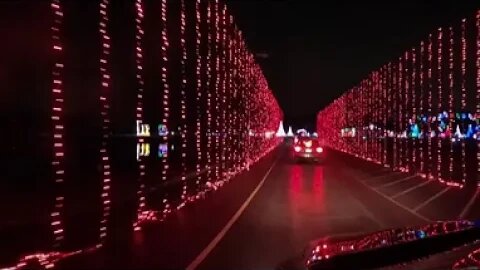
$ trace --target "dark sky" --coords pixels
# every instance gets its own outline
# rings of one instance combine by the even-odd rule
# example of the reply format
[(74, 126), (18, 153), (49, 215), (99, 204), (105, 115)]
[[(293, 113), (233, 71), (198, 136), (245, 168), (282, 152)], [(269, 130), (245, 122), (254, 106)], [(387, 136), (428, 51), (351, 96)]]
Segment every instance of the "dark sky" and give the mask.
[(285, 114), (286, 120), (298, 127), (305, 126), (312, 128), (316, 112), (357, 83), (371, 71), (396, 58), (407, 49), (417, 44), (439, 26), (445, 26), (459, 22), (463, 17), (472, 15), (480, 6), (480, 1), (472, 0), (424, 1), (331, 1), (319, 0), (315, 1), (299, 0), (227, 0), (230, 8), (252, 51), (268, 53), (269, 58), (259, 60), (266, 76)]

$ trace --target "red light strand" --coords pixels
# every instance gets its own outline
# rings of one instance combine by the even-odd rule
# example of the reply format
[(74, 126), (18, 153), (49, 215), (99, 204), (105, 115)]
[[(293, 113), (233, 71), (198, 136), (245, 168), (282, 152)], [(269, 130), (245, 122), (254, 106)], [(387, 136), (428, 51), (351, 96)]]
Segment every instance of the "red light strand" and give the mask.
[(99, 9), (100, 16), (99, 31), (101, 36), (102, 50), (100, 61), (100, 66), (101, 88), (100, 99), (102, 122), (102, 135), (100, 151), (102, 176), (102, 195), (101, 193), (103, 208), (100, 224), (100, 242), (103, 243), (107, 235), (107, 224), (110, 213), (110, 207), (111, 201), (110, 197), (111, 181), (111, 174), (109, 157), (107, 148), (109, 139), (110, 129), (110, 120), (109, 116), (110, 108), (110, 94), (111, 90), (110, 83), (110, 68), (109, 64), (110, 48), (111, 44), (107, 26), (109, 22), (108, 13), (109, 0), (103, 0), (100, 2)]
[(54, 18), (52, 28), (52, 35), (54, 64), (52, 68), (52, 109), (51, 116), (53, 127), (53, 154), (52, 165), (55, 179), (56, 191), (54, 209), (51, 213), (51, 226), (53, 233), (54, 243), (54, 247), (59, 247), (64, 239), (63, 217), (64, 205), (64, 200), (63, 189), (65, 177), (65, 167), (64, 162), (65, 158), (64, 141), (64, 100), (63, 77), (64, 68), (63, 57), (63, 47), (61, 43), (61, 39), (60, 34), (63, 23), (63, 11), (59, 0), (52, 0), (51, 4), (51, 8)]

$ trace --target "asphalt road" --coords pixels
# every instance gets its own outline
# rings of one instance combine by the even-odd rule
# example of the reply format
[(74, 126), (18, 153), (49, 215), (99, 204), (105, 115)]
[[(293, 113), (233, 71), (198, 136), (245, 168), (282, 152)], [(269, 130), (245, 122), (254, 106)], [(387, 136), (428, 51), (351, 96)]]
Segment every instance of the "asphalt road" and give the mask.
[(223, 188), (205, 199), (181, 210), (164, 222), (150, 225), (141, 232), (133, 236), (133, 241), (123, 241), (91, 254), (75, 257), (62, 262), (60, 266), (65, 269), (99, 269), (115, 267), (145, 269), (265, 269), (276, 268), (288, 260), (301, 254), (310, 241), (323, 237), (366, 233), (382, 229), (422, 224), (438, 220), (480, 217), (480, 194), (475, 190), (449, 188), (438, 183), (403, 173), (396, 173), (367, 162), (336, 152), (328, 151), (326, 160), (324, 164), (292, 163), (287, 147), (280, 147), (249, 171), (239, 176)]

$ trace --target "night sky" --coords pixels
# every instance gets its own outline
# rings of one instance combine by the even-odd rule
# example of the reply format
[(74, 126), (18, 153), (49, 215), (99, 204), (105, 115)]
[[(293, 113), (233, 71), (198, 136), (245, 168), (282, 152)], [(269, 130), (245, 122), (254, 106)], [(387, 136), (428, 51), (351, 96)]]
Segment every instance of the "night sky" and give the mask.
[(441, 26), (448, 26), (475, 12), (480, 6), (480, 1), (464, 0), (444, 1), (357, 1), (352, 3), (344, 1), (258, 0), (228, 0), (229, 7), (239, 27), (244, 33), (251, 50), (261, 55), (268, 54), (268, 58), (258, 59), (271, 86), (285, 114), (286, 121), (298, 128), (303, 127), (313, 129), (315, 116), (318, 111), (380, 66), (398, 57), (405, 51), (427, 37), (429, 33)]

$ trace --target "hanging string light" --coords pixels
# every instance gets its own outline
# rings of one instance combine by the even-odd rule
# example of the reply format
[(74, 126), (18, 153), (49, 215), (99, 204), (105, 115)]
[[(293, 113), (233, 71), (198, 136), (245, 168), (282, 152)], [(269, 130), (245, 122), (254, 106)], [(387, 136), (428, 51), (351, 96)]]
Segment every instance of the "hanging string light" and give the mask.
[(405, 170), (404, 165), (404, 140), (402, 136), (401, 138), (404, 128), (403, 129), (404, 119), (404, 115), (403, 115), (405, 108), (403, 102), (404, 104), (404, 81), (403, 72), (404, 62), (403, 64), (404, 58), (400, 56), (398, 63), (398, 87), (399, 85), (398, 94), (398, 99), (399, 97), (398, 106), (398, 124), (399, 122), (398, 130), (396, 131), (398, 135), (396, 137), (400, 136), (399, 143), (400, 141), (399, 154), (399, 166), (400, 171), (404, 171)]
[[(143, 55), (142, 42), (144, 34), (143, 27), (142, 29), (144, 15), (143, 10), (143, 4), (142, 0), (135, 0), (136, 14), (135, 22), (136, 29), (135, 33), (136, 55), (136, 68), (137, 90), (137, 95), (136, 118), (137, 123), (143, 123), (143, 95), (144, 91), (143, 68)], [(133, 224), (133, 228), (137, 231), (141, 229), (140, 222), (146, 209), (145, 198), (145, 185), (144, 181), (145, 171), (145, 161), (141, 158), (136, 161), (138, 162), (139, 174), (138, 178), (139, 186), (137, 193), (138, 197), (137, 216), (137, 220)], [(137, 140), (137, 144), (142, 144), (146, 142), (143, 137), (138, 136)]]
[(420, 105), (419, 110), (421, 117), (420, 121), (421, 123), (421, 133), (420, 131), (421, 136), (420, 137), (421, 141), (419, 141), (420, 145), (419, 147), (420, 155), (420, 174), (423, 178), (425, 175), (425, 159), (424, 146), (425, 142), (424, 137), (425, 137), (424, 116), (424, 101), (425, 97), (424, 84), (424, 71), (425, 73), (424, 66), (425, 47), (425, 43), (426, 42), (422, 41), (420, 46), (421, 46), (420, 54), (419, 59), (420, 57), (420, 65), (419, 72), (420, 80), (419, 84), (420, 92), (420, 101), (419, 99)]
[(220, 17), (218, 0), (215, 0), (214, 9), (214, 18), (215, 16), (214, 24), (214, 28), (215, 38), (214, 42), (215, 54), (215, 68), (214, 72), (215, 76), (215, 93), (214, 97), (215, 109), (215, 148), (215, 180), (218, 181), (221, 179), (221, 174), (220, 170), (221, 168), (220, 155), (221, 151), (220, 138), (220, 128), (221, 124), (220, 121), (221, 113), (220, 94), (221, 96), (220, 87), (221, 81), (220, 62), (220, 38), (219, 17)]
[[(269, 137), (270, 131), (275, 129), (282, 116), (281, 111), (273, 96), (263, 73), (246, 46), (240, 31), (233, 27), (233, 17), (227, 15), (226, 7), (210, 0), (204, 7), (201, 0), (195, 0), (195, 54), (195, 79), (187, 74), (189, 39), (187, 33), (188, 2), (180, 0), (179, 18), (173, 18), (168, 24), (180, 24), (179, 47), (180, 54), (179, 65), (173, 65), (180, 70), (179, 90), (180, 106), (176, 113), (180, 113), (180, 136), (182, 201), (175, 207), (180, 208), (185, 202), (196, 199), (212, 186), (207, 182), (221, 182), (228, 179), (230, 170), (237, 173), (249, 167), (279, 144), (279, 140)], [(111, 166), (109, 156), (111, 93), (113, 89), (111, 82), (111, 43), (109, 19), (110, 0), (99, 0), (99, 63), (100, 90), (99, 99), (101, 128), (100, 153), (100, 169), (102, 184), (101, 198), (102, 206), (98, 243), (94, 246), (70, 252), (37, 253), (24, 256), (10, 269), (24, 269), (32, 261), (47, 269), (52, 268), (56, 262), (67, 257), (95, 250), (103, 246), (107, 236), (107, 224), (110, 213)], [(55, 248), (59, 248), (64, 238), (63, 217), (64, 205), (63, 188), (65, 177), (64, 125), (63, 52), (60, 35), (63, 19), (61, 0), (52, 0), (50, 4), (53, 17), (52, 31), (53, 49), (51, 117), (52, 121), (53, 149), (52, 167), (55, 181), (55, 204), (50, 216)], [(135, 37), (132, 43), (135, 54), (134, 68), (136, 81), (135, 121), (137, 128), (136, 142), (137, 146), (138, 185), (136, 203), (136, 217), (132, 225), (135, 231), (140, 230), (143, 222), (163, 219), (171, 212), (168, 191), (162, 196), (162, 211), (155, 211), (147, 208), (145, 194), (146, 157), (150, 155), (150, 145), (146, 138), (150, 135), (150, 125), (144, 122), (144, 41), (144, 0), (135, 0), (135, 19), (131, 23), (135, 28)], [(170, 112), (169, 59), (170, 47), (167, 32), (167, 0), (161, 0), (161, 30), (160, 50), (161, 62), (160, 77), (162, 85), (160, 104), (162, 108), (158, 134), (160, 138), (158, 158), (162, 161), (160, 177), (162, 184), (166, 184), (172, 160), (164, 149), (169, 149), (169, 126)], [(189, 134), (187, 116), (190, 112), (197, 112), (195, 134), (196, 154), (188, 152)], [(196, 155), (195, 171), (198, 175), (195, 182), (196, 196), (190, 196), (190, 185), (186, 181), (188, 165), (187, 160), (194, 159)], [(196, 82), (195, 102), (187, 102), (187, 86)], [(202, 185), (202, 172), (205, 167), (210, 171), (216, 166), (215, 179), (212, 174), (207, 175), (206, 186)], [(206, 40), (206, 56), (203, 55), (203, 40)], [(215, 136), (215, 148), (212, 149), (212, 136)], [(250, 128), (256, 137), (249, 137)], [(207, 29), (204, 39), (202, 25)], [(226, 175), (218, 171), (218, 165)]]
[[(443, 45), (443, 33), (442, 28), (438, 28), (437, 45), (437, 77), (438, 99), (437, 106), (439, 116), (442, 112), (443, 108), (443, 94), (442, 90), (443, 86), (442, 77), (442, 67), (443, 59), (442, 55)], [(437, 130), (437, 164), (436, 177), (441, 180), (443, 176), (442, 175), (441, 165), (442, 163), (442, 141), (440, 136), (440, 130)], [(441, 119), (437, 119), (437, 123), (440, 123)]]
[(428, 150), (427, 169), (426, 173), (427, 179), (432, 179), (432, 165), (433, 161), (432, 154), (433, 150), (432, 145), (432, 135), (431, 137), (432, 131), (431, 127), (432, 117), (432, 110), (433, 106), (432, 97), (433, 86), (432, 83), (433, 79), (432, 75), (433, 63), (433, 54), (432, 45), (433, 43), (432, 38), (432, 34), (429, 34), (428, 39), (428, 44), (427, 48), (428, 52), (428, 61), (427, 80), (428, 84), (427, 89), (427, 117), (426, 115), (427, 123), (426, 121), (427, 129), (427, 136)]
[(384, 167), (387, 163), (387, 148), (386, 150), (387, 142), (387, 136), (386, 132), (387, 122), (387, 110), (388, 106), (387, 105), (387, 95), (386, 88), (387, 90), (386, 81), (386, 74), (387, 76), (386, 66), (384, 65), (381, 69), (381, 85), (382, 99), (381, 106), (382, 110), (381, 114), (382, 122), (382, 130), (381, 134), (382, 140), (382, 163)]
[[(449, 65), (448, 85), (449, 89), (448, 99), (449, 101), (448, 105), (449, 117), (450, 122), (448, 128), (448, 134), (453, 134), (454, 114), (454, 108), (453, 104), (454, 100), (453, 91), (454, 84), (453, 75), (454, 64), (453, 55), (453, 48), (454, 44), (453, 35), (453, 28), (449, 26), (449, 44), (448, 42), (449, 57), (448, 61)], [(453, 173), (453, 144), (451, 140), (450, 144), (449, 163), (449, 179), (452, 179)]]
[[(411, 95), (412, 101), (412, 118), (411, 116), (412, 124), (412, 131), (415, 126), (417, 122), (417, 108), (418, 106), (416, 97), (417, 91), (417, 87), (416, 83), (417, 77), (417, 51), (415, 47), (413, 47), (412, 50), (412, 90), (413, 94)], [(417, 159), (418, 152), (417, 154), (417, 137), (413, 136), (413, 134), (411, 135), (412, 139), (412, 161), (414, 172), (417, 172), (418, 168)]]
[(102, 180), (102, 191), (101, 195), (103, 208), (102, 209), (102, 216), (100, 222), (100, 243), (103, 244), (107, 235), (107, 223), (110, 212), (110, 207), (111, 201), (110, 197), (111, 179), (111, 175), (110, 162), (107, 148), (109, 139), (110, 129), (110, 94), (111, 90), (110, 83), (110, 67), (109, 63), (110, 57), (110, 48), (111, 44), (107, 26), (109, 22), (108, 13), (109, 0), (102, 0), (99, 5), (100, 21), (99, 26), (99, 30), (101, 38), (102, 50), (99, 63), (100, 67), (100, 80), (101, 84), (100, 91), (100, 100), (102, 124), (102, 134), (100, 151)]
[[(169, 138), (168, 140), (169, 133), (169, 129), (168, 120), (170, 116), (170, 108), (169, 104), (170, 96), (170, 88), (168, 80), (168, 56), (169, 42), (167, 30), (167, 0), (161, 0), (161, 18), (162, 26), (161, 37), (162, 41), (161, 48), (162, 65), (161, 72), (161, 78), (163, 89), (162, 101), (163, 111), (162, 117), (161, 121), (163, 126), (166, 127), (166, 132), (161, 133), (161, 144), (165, 147), (163, 148), (168, 148)], [(161, 178), (162, 182), (166, 182), (168, 174), (169, 168), (168, 158), (168, 154), (166, 154), (161, 156)], [(171, 211), (169, 202), (167, 194), (165, 194), (162, 200), (163, 207), (162, 214), (162, 219)]]
[[(380, 74), (379, 72), (375, 72), (374, 83), (374, 96), (373, 98), (375, 106), (374, 112), (375, 116), (375, 128), (374, 132), (375, 148), (375, 161), (377, 164), (381, 164), (380, 161), (380, 154), (381, 156), (380, 147), (380, 142), (378, 136), (378, 131), (380, 124), (380, 109), (382, 104), (378, 101), (380, 101)], [(346, 142), (345, 145), (346, 147)]]
[(228, 47), (227, 51), (228, 55), (227, 58), (228, 66), (226, 72), (228, 77), (227, 90), (227, 95), (229, 98), (228, 106), (227, 110), (232, 113), (229, 114), (228, 127), (228, 140), (229, 164), (231, 174), (236, 174), (237, 166), (236, 162), (238, 158), (238, 151), (240, 150), (235, 147), (235, 137), (237, 132), (238, 124), (237, 126), (238, 113), (231, 104), (236, 103), (237, 93), (233, 86), (234, 74), (234, 69), (233, 56), (234, 48), (233, 46), (234, 38), (232, 34), (233, 17), (226, 12), (226, 20), (228, 20), (227, 27), (227, 35), (228, 41), (227, 43)]
[[(392, 86), (393, 88), (392, 81), (392, 63), (388, 63), (387, 68), (387, 104), (388, 102), (387, 111), (388, 124), (387, 135), (387, 152), (388, 154), (389, 143), (391, 140), (393, 144), (393, 140), (394, 139), (390, 140), (390, 132), (393, 132), (393, 126), (392, 124), (393, 118), (390, 118), (392, 114), (393, 101), (393, 96), (392, 98), (393, 93)], [(394, 154), (393, 156), (394, 150), (389, 158), (388, 156), (388, 166), (392, 168), (393, 169)]]
[(410, 157), (411, 153), (410, 148), (410, 144), (408, 138), (408, 122), (411, 117), (410, 113), (411, 109), (410, 98), (412, 95), (410, 92), (410, 52), (406, 51), (404, 56), (405, 60), (404, 69), (405, 76), (404, 81), (404, 93), (403, 97), (405, 114), (402, 118), (402, 124), (403, 122), (402, 131), (402, 138), (404, 142), (405, 156), (404, 171), (408, 172), (411, 170)]
[(206, 73), (207, 105), (206, 111), (207, 117), (207, 149), (208, 179), (207, 183), (211, 183), (213, 178), (212, 161), (212, 118), (212, 94), (211, 87), (212, 65), (212, 26), (211, 1), (209, 0), (207, 2), (207, 65)]
[(227, 128), (228, 126), (227, 113), (228, 108), (226, 87), (227, 79), (227, 75), (226, 71), (227, 65), (227, 53), (226, 48), (227, 44), (226, 37), (226, 12), (225, 5), (222, 5), (220, 16), (220, 24), (221, 58), (220, 64), (221, 80), (220, 91), (222, 100), (221, 101), (221, 151), (221, 166), (222, 178), (227, 180), (229, 179), (229, 175), (227, 171), (227, 163), (228, 159), (227, 154), (229, 157), (231, 153), (228, 151), (227, 138)]
[(202, 66), (203, 58), (200, 52), (202, 36), (201, 29), (202, 18), (201, 13), (201, 7), (200, 9), (201, 0), (196, 0), (195, 6), (196, 16), (195, 32), (196, 34), (195, 50), (196, 60), (196, 83), (197, 81), (196, 90), (196, 134), (196, 150), (197, 154), (196, 171), (197, 176), (195, 184), (197, 197), (200, 191), (200, 184), (202, 181), (202, 176), (201, 172), (203, 164), (202, 153), (202, 109), (201, 105), (202, 99), (202, 72), (203, 64)]
[[(477, 72), (476, 77), (476, 118), (480, 118), (480, 10), (478, 10), (476, 16), (476, 26), (477, 30), (476, 43), (476, 68)], [(478, 131), (475, 137), (476, 137), (477, 141), (477, 173), (480, 173), (480, 141), (478, 135), (479, 137)], [(480, 182), (477, 181), (477, 185), (480, 186)]]
[(53, 234), (54, 246), (58, 248), (64, 239), (63, 215), (64, 207), (64, 196), (63, 192), (65, 176), (65, 167), (64, 163), (65, 158), (64, 139), (64, 99), (63, 76), (64, 71), (63, 54), (63, 47), (60, 35), (63, 24), (63, 12), (60, 4), (60, 0), (52, 0), (51, 4), (51, 8), (53, 15), (53, 24), (51, 28), (52, 32), (53, 51), (52, 55), (54, 64), (52, 67), (52, 107), (51, 116), (53, 127), (53, 151), (52, 166), (54, 175), (56, 190), (54, 208), (50, 215), (51, 217), (51, 226)]
[(180, 149), (181, 155), (181, 180), (183, 184), (181, 198), (182, 201), (177, 208), (182, 208), (187, 200), (187, 183), (186, 178), (187, 168), (186, 164), (187, 154), (187, 134), (186, 99), (187, 99), (186, 94), (187, 79), (186, 68), (187, 55), (186, 42), (186, 38), (185, 34), (186, 28), (185, 0), (180, 0), (180, 48), (181, 52), (180, 67), (181, 80), (180, 81), (180, 109), (181, 119), (180, 123), (181, 129), (180, 133), (181, 139), (181, 145)]
[[(467, 107), (466, 98), (466, 53), (467, 48), (466, 39), (466, 19), (462, 19), (461, 26), (461, 103), (462, 113), (466, 112)], [(465, 152), (466, 144), (466, 140), (462, 139), (461, 142), (461, 148), (462, 146), (461, 153), (461, 181), (463, 186), (466, 180), (466, 169), (465, 165), (466, 161), (465, 158), (466, 154)]]
[(398, 147), (397, 142), (398, 144), (397, 138), (399, 123), (398, 98), (398, 69), (397, 71), (398, 66), (394, 64), (392, 64), (392, 89), (393, 93), (392, 93), (393, 115), (393, 170), (398, 170)]

